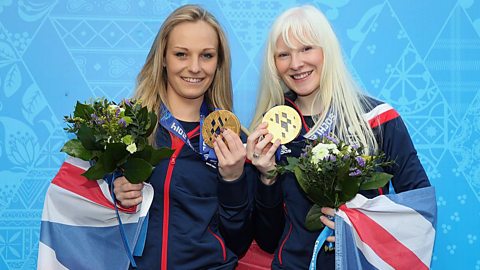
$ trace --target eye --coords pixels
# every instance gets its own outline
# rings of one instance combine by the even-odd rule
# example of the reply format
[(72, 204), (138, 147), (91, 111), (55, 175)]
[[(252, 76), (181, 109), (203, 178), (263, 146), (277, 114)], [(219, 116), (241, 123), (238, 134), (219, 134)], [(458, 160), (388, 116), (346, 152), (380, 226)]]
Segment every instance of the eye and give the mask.
[(289, 56), (290, 54), (286, 52), (281, 52), (276, 54), (278, 55), (275, 57), (280, 58), (285, 58)]
[(206, 59), (210, 59), (214, 57), (215, 55), (212, 53), (206, 53), (202, 54), (202, 57)]
[(312, 50), (313, 48), (313, 46), (306, 46), (302, 48), (302, 52), (306, 52)]
[(186, 53), (182, 52), (176, 52), (174, 55), (179, 58), (183, 58), (186, 57)]

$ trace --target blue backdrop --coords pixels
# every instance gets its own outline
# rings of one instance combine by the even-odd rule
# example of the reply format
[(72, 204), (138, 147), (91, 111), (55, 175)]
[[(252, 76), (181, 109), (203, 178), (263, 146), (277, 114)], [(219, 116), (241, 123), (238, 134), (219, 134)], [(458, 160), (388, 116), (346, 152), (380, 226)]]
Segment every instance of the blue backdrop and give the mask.
[[(228, 33), (233, 55), (233, 78), (235, 93), (235, 110), (244, 125), (248, 125), (254, 107), (260, 59), (268, 29), (273, 19), (282, 11), (291, 6), (308, 3), (318, 6), (328, 15), (341, 41), (351, 69), (362, 86), (371, 94), (390, 103), (402, 114), (432, 183), (436, 186), (439, 216), (432, 269), (480, 269), (480, 92), (480, 0), (422, 0), (367, 0), (361, 1), (339, 0), (272, 0), (264, 1), (242, 0), (197, 1), (217, 16)], [(0, 269), (36, 269), (40, 219), (46, 188), (65, 157), (59, 150), (66, 140), (62, 118), (72, 110), (76, 100), (84, 101), (93, 96), (103, 96), (117, 100), (131, 95), (136, 76), (142, 65), (156, 33), (164, 18), (175, 8), (190, 1), (146, 1), (114, 0), (104, 1), (70, 0), (0, 0)]]

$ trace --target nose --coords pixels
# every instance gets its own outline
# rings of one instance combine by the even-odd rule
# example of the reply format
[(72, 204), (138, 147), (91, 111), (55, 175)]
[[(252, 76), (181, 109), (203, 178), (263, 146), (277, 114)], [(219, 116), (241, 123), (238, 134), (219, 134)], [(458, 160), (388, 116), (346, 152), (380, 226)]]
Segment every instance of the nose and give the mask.
[(193, 57), (190, 62), (189, 67), (189, 71), (193, 73), (196, 73), (200, 72), (201, 68), (200, 66), (200, 62), (198, 58), (197, 57)]
[(296, 53), (292, 53), (291, 56), (290, 68), (293, 70), (299, 70), (302, 66), (303, 68), (304, 62), (302, 58), (299, 54)]

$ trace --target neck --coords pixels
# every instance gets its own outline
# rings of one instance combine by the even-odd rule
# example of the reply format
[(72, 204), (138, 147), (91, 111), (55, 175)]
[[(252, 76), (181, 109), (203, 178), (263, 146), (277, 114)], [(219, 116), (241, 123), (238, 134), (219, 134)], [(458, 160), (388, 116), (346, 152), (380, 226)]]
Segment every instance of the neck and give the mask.
[(190, 122), (196, 122), (200, 121), (200, 116), (199, 112), (203, 101), (203, 96), (199, 98), (195, 99), (189, 99), (180, 97), (176, 95), (172, 95), (167, 92), (167, 99), (170, 111), (174, 118), (181, 121)]
[(313, 107), (312, 106), (314, 102), (314, 99), (310, 96), (301, 97), (303, 96), (297, 96), (297, 98), (295, 101), (295, 103), (304, 116), (309, 116), (316, 115), (321, 113), (321, 109), (319, 106)]

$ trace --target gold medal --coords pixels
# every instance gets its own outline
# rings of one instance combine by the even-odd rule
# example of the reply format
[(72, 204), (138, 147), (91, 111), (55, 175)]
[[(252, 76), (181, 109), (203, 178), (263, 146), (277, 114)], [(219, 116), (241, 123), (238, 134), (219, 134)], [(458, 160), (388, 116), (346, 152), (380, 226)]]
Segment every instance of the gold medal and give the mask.
[(268, 123), (268, 130), (273, 136), (272, 143), (277, 139), (280, 139), (281, 144), (285, 144), (295, 139), (300, 133), (302, 126), (301, 120), (300, 116), (296, 110), (291, 107), (283, 105), (271, 108), (264, 116), (262, 121)]
[(216, 110), (209, 114), (204, 120), (202, 128), (202, 134), (204, 142), (209, 146), (213, 148), (213, 143), (215, 140), (215, 136), (221, 133), (221, 128), (227, 128), (238, 135), (240, 134), (240, 123), (237, 117), (231, 112), (227, 110)]

